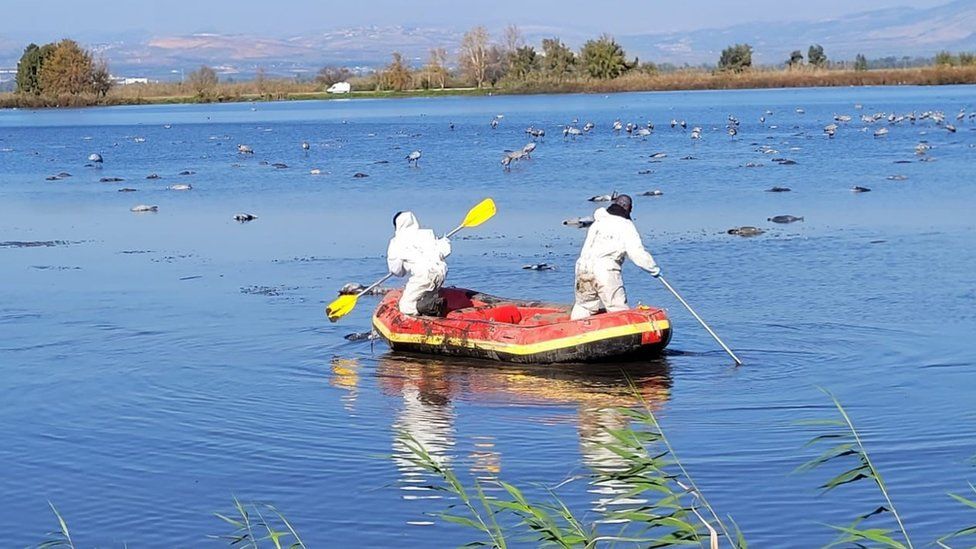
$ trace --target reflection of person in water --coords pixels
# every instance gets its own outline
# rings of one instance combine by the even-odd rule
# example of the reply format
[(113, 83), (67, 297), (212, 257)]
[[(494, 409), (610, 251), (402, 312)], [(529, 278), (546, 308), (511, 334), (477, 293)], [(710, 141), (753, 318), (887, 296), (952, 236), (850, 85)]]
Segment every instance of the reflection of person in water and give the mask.
[(393, 444), (394, 460), (400, 472), (400, 481), (404, 499), (416, 499), (439, 498), (439, 495), (422, 485), (427, 483), (424, 471), (409, 459), (413, 456), (400, 440), (401, 435), (409, 436), (422, 446), (437, 463), (447, 466), (451, 461), (455, 443), (454, 423), (455, 413), (451, 398), (454, 389), (449, 377), (445, 376), (443, 370), (435, 366), (424, 367), (405, 362), (396, 369), (381, 376), (384, 391), (402, 397), (402, 405), (392, 426), (396, 437)]
[[(580, 447), (584, 465), (592, 469), (611, 469), (624, 466), (620, 458), (602, 446), (613, 439), (607, 430), (625, 428), (629, 421), (615, 407), (639, 406), (642, 402), (656, 409), (669, 398), (671, 382), (666, 362), (660, 361), (653, 365), (630, 366), (623, 372), (620, 365), (602, 366), (529, 366), (497, 365), (481, 362), (471, 364), (461, 361), (422, 360), (399, 357), (382, 357), (377, 368), (378, 378), (383, 392), (404, 399), (393, 428), (408, 434), (424, 445), (433, 458), (444, 464), (450, 463), (456, 437), (454, 430), (455, 412), (452, 402), (462, 391), (466, 399), (492, 401), (577, 406)], [(469, 433), (475, 444), (471, 471), (480, 478), (494, 478), (501, 468), (500, 454), (495, 450), (494, 440)], [(405, 485), (424, 483), (423, 472), (403, 457), (396, 461)], [(599, 495), (594, 504), (602, 507), (616, 496), (626, 491), (627, 486), (615, 485), (595, 485), (591, 491)], [(401, 457), (409, 451), (396, 441), (393, 449)], [(432, 493), (425, 497), (440, 497)]]

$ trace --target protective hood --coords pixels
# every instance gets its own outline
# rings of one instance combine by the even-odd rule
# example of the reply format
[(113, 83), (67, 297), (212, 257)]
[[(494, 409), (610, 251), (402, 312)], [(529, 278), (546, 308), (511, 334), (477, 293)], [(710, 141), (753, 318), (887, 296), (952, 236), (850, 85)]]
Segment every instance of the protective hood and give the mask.
[(403, 211), (398, 214), (395, 221), (395, 230), (398, 235), (402, 231), (416, 230), (420, 228), (419, 223), (415, 215), (409, 211)]

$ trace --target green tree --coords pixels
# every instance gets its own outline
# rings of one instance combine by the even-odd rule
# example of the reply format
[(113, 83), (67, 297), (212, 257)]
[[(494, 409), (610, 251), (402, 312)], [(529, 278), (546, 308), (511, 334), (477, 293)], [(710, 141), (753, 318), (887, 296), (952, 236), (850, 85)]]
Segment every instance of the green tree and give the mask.
[(599, 39), (587, 41), (581, 50), (580, 59), (583, 68), (590, 77), (600, 79), (610, 79), (618, 77), (630, 70), (635, 65), (627, 62), (625, 51), (611, 36), (604, 34)]
[(728, 47), (723, 50), (719, 62), (719, 69), (740, 72), (752, 67), (752, 47), (748, 44), (737, 44)]
[(509, 68), (509, 58), (503, 46), (495, 45), (490, 45), (487, 51), (485, 73), (485, 81), (494, 87), (508, 72)]
[(519, 79), (525, 79), (531, 74), (537, 71), (539, 67), (539, 61), (538, 56), (535, 50), (532, 46), (522, 46), (510, 53), (509, 60), (509, 75), (514, 78)]
[(408, 66), (406, 65), (400, 52), (393, 52), (391, 62), (383, 71), (380, 80), (380, 84), (383, 89), (398, 91), (403, 91), (409, 89), (412, 83), (412, 75)]
[(577, 59), (573, 51), (560, 41), (560, 39), (555, 37), (550, 39), (543, 39), (542, 46), (544, 59), (542, 64), (546, 75), (554, 78), (558, 80), (571, 76), (575, 71)]
[(40, 81), (40, 75), (41, 69), (46, 59), (50, 54), (54, 46), (50, 44), (40, 47), (35, 44), (31, 43), (26, 48), (17, 66), (16, 87), (18, 93), (40, 95), (42, 92)]
[(804, 58), (802, 52), (799, 50), (794, 50), (790, 55), (787, 64), (789, 68), (796, 68), (802, 65)]
[(828, 60), (825, 54), (822, 46), (818, 44), (809, 46), (807, 58), (809, 64), (820, 69), (826, 67)]
[(943, 50), (937, 53), (935, 57), (934, 61), (936, 65), (945, 66), (950, 66), (955, 64), (955, 60), (953, 55), (948, 51)]
[(958, 61), (961, 66), (968, 66), (976, 64), (976, 54), (969, 52), (960, 52), (958, 55)]
[(869, 67), (868, 66), (868, 62), (865, 56), (860, 53), (856, 55), (854, 66), (854, 71), (867, 71)]
[(192, 72), (187, 76), (186, 83), (195, 94), (199, 97), (205, 97), (212, 94), (219, 82), (218, 76), (214, 70), (208, 66), (202, 65), (200, 68)]
[(661, 71), (658, 65), (652, 62), (647, 62), (639, 63), (639, 65), (635, 59), (636, 69), (637, 71), (642, 74), (652, 75), (657, 74)]

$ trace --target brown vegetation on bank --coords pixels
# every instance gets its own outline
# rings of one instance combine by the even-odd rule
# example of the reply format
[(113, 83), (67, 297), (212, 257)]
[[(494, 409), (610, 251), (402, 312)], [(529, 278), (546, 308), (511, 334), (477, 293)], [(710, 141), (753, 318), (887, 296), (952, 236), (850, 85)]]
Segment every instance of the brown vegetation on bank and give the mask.
[(733, 89), (819, 87), (858, 86), (976, 84), (976, 66), (954, 67), (944, 66), (901, 69), (884, 69), (863, 71), (828, 69), (808, 70), (752, 70), (740, 72), (709, 71), (692, 69), (663, 73), (630, 73), (611, 80), (581, 79), (558, 81), (550, 79), (531, 80), (506, 84), (498, 92), (505, 93), (602, 93), (650, 91), (710, 90)]

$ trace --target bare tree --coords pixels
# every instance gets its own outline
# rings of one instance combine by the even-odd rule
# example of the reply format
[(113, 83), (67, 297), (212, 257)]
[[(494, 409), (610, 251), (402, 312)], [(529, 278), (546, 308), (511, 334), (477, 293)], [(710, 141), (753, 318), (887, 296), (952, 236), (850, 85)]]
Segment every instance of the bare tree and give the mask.
[(412, 76), (409, 68), (404, 61), (400, 52), (393, 52), (391, 62), (384, 70), (381, 75), (381, 84), (383, 88), (395, 91), (404, 91), (410, 88), (412, 83)]
[(204, 65), (197, 70), (190, 73), (187, 77), (186, 82), (193, 91), (200, 97), (205, 97), (214, 91), (219, 82), (219, 77), (213, 69)]
[(517, 25), (511, 24), (505, 29), (505, 35), (504, 48), (506, 53), (511, 54), (521, 47), (525, 45), (524, 37), (520, 29)]
[(482, 26), (477, 26), (466, 33), (462, 39), (460, 59), (463, 72), (476, 83), (478, 88), (482, 88), (486, 80), (486, 72), (488, 67), (489, 41), (488, 31)]
[(443, 48), (432, 48), (430, 52), (428, 63), (425, 69), (425, 76), (428, 86), (438, 85), (440, 89), (444, 89), (446, 85), (447, 71), (446, 65), (447, 61), (447, 51)]

